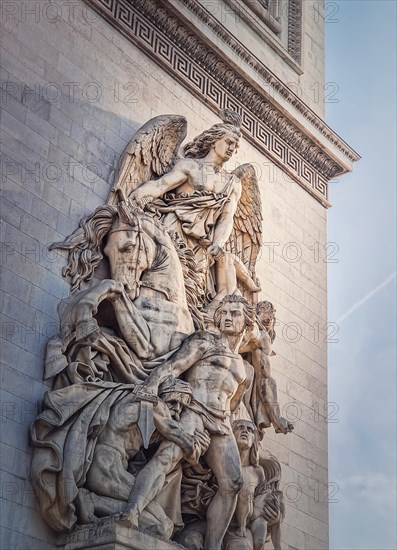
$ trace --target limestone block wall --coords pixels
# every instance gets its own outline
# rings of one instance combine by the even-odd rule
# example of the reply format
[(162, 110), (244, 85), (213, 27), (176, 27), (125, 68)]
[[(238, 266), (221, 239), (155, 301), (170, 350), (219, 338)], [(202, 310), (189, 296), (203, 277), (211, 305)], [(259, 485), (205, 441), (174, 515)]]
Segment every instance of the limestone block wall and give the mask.
[[(20, 1), (2, 5), (1, 93), (2, 97), (2, 258), (2, 419), (1, 430), (2, 548), (53, 548), (54, 535), (42, 520), (29, 480), (31, 453), (28, 436), (29, 425), (36, 415), (44, 392), (50, 388), (50, 382), (43, 382), (43, 360), (47, 339), (57, 331), (57, 303), (68, 296), (69, 287), (62, 277), (63, 257), (46, 249), (49, 243), (61, 240), (74, 230), (82, 217), (90, 213), (107, 198), (112, 178), (112, 168), (137, 127), (157, 114), (176, 113), (186, 116), (189, 122), (189, 139), (218, 120), (209, 110), (127, 40), (81, 2), (50, 4), (46, 1), (26, 2)], [(273, 370), (279, 386), (280, 401), (285, 413), (296, 425), (294, 433), (287, 436), (269, 433), (264, 444), (282, 463), (287, 512), (283, 533), (283, 548), (321, 549), (327, 547), (327, 480), (326, 399), (326, 346), (324, 335), (326, 316), (325, 210), (319, 203), (250, 145), (243, 143), (238, 154), (230, 163), (230, 168), (247, 160), (256, 164), (261, 183), (265, 245), (258, 265), (263, 289), (261, 297), (275, 303), (278, 321)]]

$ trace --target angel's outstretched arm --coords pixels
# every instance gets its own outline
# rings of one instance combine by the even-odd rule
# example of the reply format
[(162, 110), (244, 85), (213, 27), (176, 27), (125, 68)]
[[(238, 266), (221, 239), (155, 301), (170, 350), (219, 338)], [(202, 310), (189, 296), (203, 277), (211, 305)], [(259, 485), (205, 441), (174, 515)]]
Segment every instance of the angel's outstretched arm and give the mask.
[(171, 171), (157, 180), (150, 180), (143, 184), (137, 189), (132, 192), (130, 196), (133, 200), (139, 201), (147, 197), (154, 199), (160, 197), (166, 192), (178, 187), (187, 181), (188, 177), (188, 173), (184, 161), (178, 161)]

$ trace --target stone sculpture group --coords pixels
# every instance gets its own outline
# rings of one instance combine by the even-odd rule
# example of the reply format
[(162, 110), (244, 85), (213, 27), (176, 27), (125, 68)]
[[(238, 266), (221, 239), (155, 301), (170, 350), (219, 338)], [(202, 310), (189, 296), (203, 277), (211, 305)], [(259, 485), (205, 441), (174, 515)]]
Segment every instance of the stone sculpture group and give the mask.
[(180, 149), (187, 132), (187, 121), (183, 116), (166, 115), (153, 118), (138, 130), (123, 154), (107, 204), (99, 207), (63, 242), (51, 246), (68, 252), (63, 274), (71, 283), (71, 298), (59, 304), (60, 332), (48, 342), (44, 377), (53, 381), (52, 390), (44, 395), (42, 412), (31, 426), (32, 480), (43, 518), (52, 529), (63, 534), (110, 516), (116, 521), (160, 538), (174, 540), (187, 548), (209, 550), (261, 550), (271, 538), (274, 548), (280, 548), (280, 527), (286, 512), (280, 487), (281, 469), (278, 460), (264, 452), (263, 432), (272, 425), (277, 433), (289, 433), (294, 427), (281, 416), (275, 380), (271, 376), (270, 360), (274, 338), (275, 309), (269, 301), (257, 302), (260, 285), (254, 270), (261, 245), (262, 220), (259, 187), (253, 166), (247, 163), (228, 173), (223, 167), (239, 146), (241, 117), (227, 108), (220, 113), (223, 121), (209, 128)]

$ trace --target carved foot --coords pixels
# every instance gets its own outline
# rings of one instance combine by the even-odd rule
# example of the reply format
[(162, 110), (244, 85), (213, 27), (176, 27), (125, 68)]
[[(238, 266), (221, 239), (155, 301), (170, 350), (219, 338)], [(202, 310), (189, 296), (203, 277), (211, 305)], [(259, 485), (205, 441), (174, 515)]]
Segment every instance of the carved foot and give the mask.
[(75, 502), (76, 508), (77, 514), (78, 512), (79, 523), (83, 525), (88, 524), (99, 522), (99, 518), (95, 514), (95, 495), (89, 491), (84, 488), (80, 489)]
[(83, 525), (95, 523), (99, 522), (99, 518), (93, 513), (85, 513), (81, 511), (81, 509), (80, 508), (79, 519), (81, 524)]
[(258, 279), (257, 278), (255, 282), (251, 277), (247, 278), (247, 281), (243, 281), (246, 283), (247, 289), (254, 293), (257, 293), (261, 291), (262, 289), (261, 287)]
[(138, 527), (139, 513), (133, 510), (127, 509), (122, 512), (118, 514), (115, 515), (115, 519), (120, 522), (120, 523), (129, 527)]

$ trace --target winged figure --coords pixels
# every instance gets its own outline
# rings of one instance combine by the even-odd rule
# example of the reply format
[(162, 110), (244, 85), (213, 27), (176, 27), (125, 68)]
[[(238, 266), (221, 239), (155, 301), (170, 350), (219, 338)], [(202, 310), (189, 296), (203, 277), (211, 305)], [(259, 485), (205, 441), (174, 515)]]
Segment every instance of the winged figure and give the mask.
[[(273, 424), (277, 432), (289, 433), (294, 427), (281, 416), (276, 385), (270, 370), (271, 344), (274, 338), (274, 308), (269, 302), (256, 303), (260, 287), (256, 277), (256, 264), (262, 241), (262, 218), (259, 185), (254, 166), (246, 163), (228, 172), (224, 167), (240, 146), (242, 120), (238, 113), (224, 108), (220, 114), (222, 120), (181, 146), (187, 134), (187, 121), (183, 116), (165, 115), (152, 118), (136, 132), (121, 157), (108, 201), (80, 222), (79, 227), (62, 242), (50, 246), (67, 252), (68, 258), (63, 274), (70, 282), (72, 295), (59, 306), (60, 330), (47, 345), (44, 377), (54, 379), (53, 391), (44, 397), (44, 410), (31, 430), (34, 452), (32, 479), (40, 500), (43, 517), (55, 529), (65, 533), (76, 524), (83, 525), (113, 513), (118, 521), (143, 528), (149, 524), (151, 531), (169, 539), (181, 523), (181, 474), (187, 461), (191, 466), (196, 489), (209, 479), (199, 460), (203, 455), (215, 481), (204, 494), (198, 489), (190, 500), (190, 509), (205, 519), (201, 548), (220, 549), (233, 514), (243, 478), (241, 466), (259, 466), (242, 462), (232, 431), (231, 416), (256, 426), (257, 433)], [(261, 462), (262, 469), (261, 484), (251, 492), (251, 507), (256, 516), (241, 524), (237, 545), (239, 549), (244, 527), (252, 528), (255, 519), (261, 526), (261, 548), (269, 531), (275, 548), (280, 548), (280, 525), (284, 514), (278, 461)], [(41, 479), (52, 471), (56, 488), (48, 495)], [(207, 511), (201, 496), (212, 493)], [(115, 464), (113, 477), (107, 479), (108, 464)], [(58, 420), (53, 422), (55, 406)], [(72, 489), (65, 492), (66, 481)]]
[(114, 184), (108, 199), (108, 204), (114, 205), (128, 198), (131, 193), (143, 183), (155, 177), (160, 177), (171, 169), (175, 161), (180, 145), (186, 136), (187, 128), (187, 122), (185, 117), (177, 115), (161, 115), (150, 120), (139, 129), (128, 144), (121, 156), (115, 176)]
[(229, 252), (239, 259), (236, 267), (237, 275), (237, 285), (242, 294), (251, 302), (256, 302), (257, 293), (260, 289), (256, 275), (256, 263), (262, 244), (262, 222), (261, 201), (259, 187), (254, 167), (250, 164), (243, 164), (234, 170), (233, 173), (241, 182), (242, 192), (234, 216), (233, 230), (225, 246), (225, 250)]
[(241, 136), (241, 117), (233, 111), (225, 109), (220, 112), (223, 122), (214, 125), (197, 136), (183, 147), (183, 156), (178, 157), (178, 150), (186, 132), (186, 119), (171, 115), (156, 117), (143, 126), (133, 138), (123, 154), (119, 172), (109, 202), (129, 198), (150, 213), (159, 217), (166, 227), (184, 241), (188, 249), (193, 252), (197, 266), (195, 281), (195, 294), (199, 299), (199, 305), (206, 306), (213, 300), (218, 304), (223, 296), (235, 292), (237, 288), (253, 302), (255, 295), (260, 289), (255, 279), (255, 265), (261, 242), (261, 225), (262, 221), (258, 181), (252, 164), (244, 164), (230, 173), (223, 169), (224, 165), (237, 150)]

